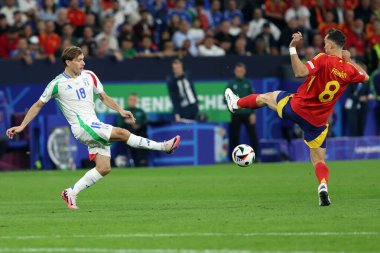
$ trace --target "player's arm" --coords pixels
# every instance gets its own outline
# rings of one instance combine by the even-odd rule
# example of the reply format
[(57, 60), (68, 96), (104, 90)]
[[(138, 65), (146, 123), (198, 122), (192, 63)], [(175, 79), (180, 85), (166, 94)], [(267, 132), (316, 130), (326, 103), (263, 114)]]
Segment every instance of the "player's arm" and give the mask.
[(301, 60), (298, 55), (296, 51), (296, 46), (302, 38), (302, 34), (299, 32), (292, 34), (292, 38), (293, 38), (289, 45), (290, 55), (292, 68), (295, 75), (295, 77), (299, 78), (300, 77), (305, 77), (309, 75), (309, 71), (305, 65)]
[(116, 111), (123, 117), (131, 119), (131, 122), (129, 123), (135, 123), (135, 119), (133, 115), (130, 111), (125, 110), (119, 106), (116, 102), (103, 91), (104, 92), (97, 94), (99, 98), (102, 102), (104, 104), (108, 107)]
[(13, 139), (14, 135), (23, 131), (28, 124), (37, 116), (41, 109), (45, 104), (45, 103), (40, 100), (38, 100), (38, 101), (34, 103), (27, 113), (21, 124), (18, 126), (13, 127), (7, 130), (6, 135), (9, 137), (7, 138)]
[(350, 63), (355, 66), (356, 69), (360, 72), (364, 74), (365, 76), (364, 82), (367, 82), (370, 78), (368, 74), (366, 72), (360, 65), (360, 64), (355, 63), (351, 58), (351, 56), (350, 52), (346, 50), (342, 50), (342, 58), (346, 61)]

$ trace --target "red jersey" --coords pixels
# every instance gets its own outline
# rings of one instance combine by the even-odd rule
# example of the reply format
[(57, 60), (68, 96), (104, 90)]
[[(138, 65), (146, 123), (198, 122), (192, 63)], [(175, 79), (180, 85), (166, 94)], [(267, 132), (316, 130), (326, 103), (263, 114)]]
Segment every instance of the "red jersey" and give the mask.
[(298, 115), (314, 126), (318, 127), (326, 125), (329, 116), (334, 107), (334, 105), (344, 92), (348, 84), (353, 83), (361, 82), (365, 80), (365, 74), (359, 71), (355, 66), (336, 56), (320, 53), (311, 60), (305, 63), (305, 65), (309, 71), (309, 75), (293, 96), (291, 100), (291, 107)]

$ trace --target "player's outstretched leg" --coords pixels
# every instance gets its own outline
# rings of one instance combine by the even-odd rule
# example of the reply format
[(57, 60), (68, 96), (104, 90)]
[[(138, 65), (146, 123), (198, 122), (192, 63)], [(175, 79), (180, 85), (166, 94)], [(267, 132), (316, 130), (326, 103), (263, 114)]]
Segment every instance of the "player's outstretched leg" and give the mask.
[(116, 127), (114, 127), (112, 131), (110, 140), (111, 142), (116, 141), (124, 141), (130, 146), (134, 148), (154, 150), (159, 151), (163, 151), (170, 155), (173, 151), (179, 147), (180, 141), (180, 136), (178, 135), (171, 139), (167, 141), (162, 142), (158, 142), (139, 136), (132, 134), (128, 130)]
[(225, 91), (225, 99), (227, 104), (228, 110), (232, 113), (233, 113), (240, 108), (244, 108), (257, 109), (266, 106), (276, 111), (277, 107), (277, 103), (276, 99), (278, 95), (281, 91), (276, 91), (270, 92), (263, 94), (251, 94), (242, 98), (240, 98), (235, 94), (233, 92), (229, 87)]

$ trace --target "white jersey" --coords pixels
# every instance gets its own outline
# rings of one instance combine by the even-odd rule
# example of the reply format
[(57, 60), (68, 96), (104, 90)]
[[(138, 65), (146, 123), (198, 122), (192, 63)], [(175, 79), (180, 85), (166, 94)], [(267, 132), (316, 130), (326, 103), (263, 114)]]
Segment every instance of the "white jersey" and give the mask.
[(84, 69), (79, 76), (75, 78), (72, 78), (64, 73), (58, 76), (48, 84), (44, 92), (40, 98), (41, 102), (47, 103), (51, 98), (55, 98), (65, 117), (71, 126), (72, 128), (79, 127), (85, 122), (98, 122), (99, 120), (95, 114), (94, 105), (94, 100), (93, 93), (98, 94), (103, 92), (103, 86), (97, 76), (92, 72)]

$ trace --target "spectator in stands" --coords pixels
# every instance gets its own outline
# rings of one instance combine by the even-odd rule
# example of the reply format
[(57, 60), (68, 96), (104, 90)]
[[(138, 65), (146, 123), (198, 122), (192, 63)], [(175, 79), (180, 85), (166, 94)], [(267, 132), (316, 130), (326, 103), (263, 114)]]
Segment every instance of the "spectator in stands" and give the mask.
[(61, 35), (62, 33), (62, 28), (66, 23), (70, 22), (68, 18), (68, 12), (66, 8), (59, 8), (57, 12), (57, 18), (55, 22), (55, 33), (58, 33), (56, 34)]
[(106, 19), (104, 22), (102, 32), (98, 34), (95, 38), (96, 43), (97, 41), (98, 47), (100, 47), (100, 43), (104, 38), (108, 40), (109, 49), (110, 49), (113, 51), (115, 51), (119, 49), (119, 47), (117, 39), (113, 34), (113, 21), (110, 19)]
[(169, 41), (165, 41), (163, 49), (161, 53), (161, 56), (164, 57), (177, 57), (179, 56), (178, 51), (177, 53), (174, 49), (174, 46), (172, 41), (168, 40)]
[(266, 0), (265, 3), (265, 14), (267, 19), (275, 25), (281, 30), (286, 27), (286, 23), (284, 17), (285, 13), (287, 9), (287, 4), (282, 0)]
[(185, 72), (183, 64), (179, 59), (175, 59), (172, 63), (172, 68), (173, 74), (167, 78), (167, 86), (173, 107), (173, 112), (176, 122), (185, 122), (188, 120), (196, 120), (199, 112), (197, 95), (195, 90), (194, 85), (189, 73)]
[[(230, 150), (232, 151), (240, 142), (240, 134), (241, 124), (245, 127), (251, 144), (254, 150), (256, 150), (256, 154), (258, 154), (258, 140), (256, 132), (256, 118), (255, 111), (251, 109), (243, 109), (245, 110), (240, 110), (231, 115), (231, 120), (229, 125), (230, 141)], [(238, 94), (243, 97), (254, 93), (254, 90), (251, 81), (245, 77), (246, 73), (246, 66), (242, 63), (236, 63), (234, 70), (234, 79), (228, 82), (228, 84), (226, 88), (230, 88), (235, 94)]]
[(139, 41), (142, 40), (143, 37), (146, 31), (148, 30), (149, 34), (153, 34), (154, 32), (153, 21), (151, 16), (148, 11), (144, 10), (142, 11), (141, 12), (141, 19), (137, 24), (133, 26), (134, 35), (135, 35), (137, 40)]
[(119, 26), (125, 22), (125, 15), (119, 0), (115, 0), (114, 2), (113, 0), (112, 8), (111, 8), (107, 10), (102, 13), (102, 19), (104, 19), (112, 17), (113, 19), (113, 33), (116, 34), (119, 27)]
[(236, 38), (240, 35), (241, 31), (241, 21), (239, 17), (238, 16), (234, 16), (231, 22), (231, 25), (229, 29), (229, 33), (232, 37)]
[[(131, 133), (142, 137), (147, 138), (147, 124), (148, 122), (146, 113), (142, 109), (138, 107), (138, 96), (135, 92), (128, 95), (128, 106), (124, 109), (130, 111), (134, 115), (136, 122), (131, 124), (130, 120), (127, 120), (119, 115), (116, 117), (116, 121), (115, 126), (120, 127), (126, 129), (131, 132)], [(130, 154), (133, 161), (133, 165), (136, 167), (143, 167), (147, 166), (147, 150), (131, 148), (129, 145), (126, 145), (128, 155)]]
[(12, 27), (11, 27), (7, 32), (0, 36), (0, 58), (8, 59), (9, 57), (9, 53), (17, 48), (19, 37), (18, 31), (16, 28)]
[(287, 23), (286, 29), (282, 30), (281, 35), (279, 42), (280, 47), (280, 51), (282, 55), (288, 55), (289, 53), (289, 51), (288, 46), (291, 40), (293, 34), (299, 31), (300, 29), (297, 21), (295, 18), (291, 18)]
[(326, 21), (324, 22), (319, 23), (318, 29), (319, 35), (320, 33), (322, 37), (326, 37), (325, 36), (330, 29), (339, 29), (340, 27), (338, 24), (334, 22), (334, 15), (331, 11), (327, 11), (326, 14)]
[(302, 60), (305, 64), (307, 61), (311, 61), (317, 54), (316, 55), (316, 50), (313, 46), (309, 46), (307, 47), (306, 47), (304, 56)]
[(57, 8), (55, 3), (54, 0), (44, 0), (39, 12), (38, 18), (39, 20), (48, 21), (48, 20), (55, 21), (57, 20)]
[(75, 27), (77, 27), (85, 24), (85, 13), (80, 9), (79, 2), (78, 0), (69, 0), (69, 6), (67, 10), (67, 17), (70, 23)]
[(24, 25), (21, 32), (20, 31), (21, 37), (25, 37), (28, 41), (34, 34), (34, 33), (32, 25), (29, 23), (28, 23)]
[(188, 39), (192, 42), (194, 46), (198, 45), (204, 38), (205, 37), (205, 33), (203, 29), (201, 27), (201, 20), (197, 17), (195, 18), (194, 19), (192, 25), (188, 32)]
[(355, 20), (354, 15), (354, 11), (352, 10), (346, 10), (345, 13), (345, 21), (343, 25), (341, 25), (341, 29), (344, 34), (347, 34), (351, 29), (351, 28), (354, 24)]
[[(231, 24), (230, 21), (226, 20), (224, 20), (219, 26), (219, 31), (214, 37), (216, 41), (214, 42), (225, 51), (225, 53), (234, 47), (234, 43), (237, 37), (238, 36), (233, 36), (229, 33), (230, 31)], [(223, 48), (222, 46), (223, 43)]]
[(306, 6), (302, 5), (301, 0), (292, 0), (292, 4), (291, 4), (290, 8), (288, 8), (285, 14), (285, 22), (289, 22), (290, 19), (294, 18), (298, 21), (298, 25), (299, 27), (303, 27), (307, 29), (311, 29), (310, 22), (310, 13)]
[(223, 14), (221, 11), (221, 5), (220, 0), (212, 0), (210, 15), (210, 25), (212, 28), (216, 28), (221, 24), (224, 19)]
[(371, 83), (370, 84), (374, 97), (374, 98), (376, 101), (375, 113), (376, 125), (377, 129), (376, 134), (380, 136), (380, 63), (378, 63), (378, 67), (377, 68), (371, 75), (370, 81)]
[(66, 23), (62, 28), (62, 33), (61, 38), (62, 42), (64, 40), (69, 40), (71, 45), (78, 45), (78, 41), (77, 38), (75, 38), (73, 34), (74, 34), (74, 28), (71, 23)]
[(252, 54), (251, 52), (247, 50), (247, 38), (243, 37), (245, 36), (240, 36), (235, 42), (234, 52), (236, 55), (245, 56), (251, 56)]
[(255, 42), (259, 40), (262, 40), (264, 44), (265, 55), (266, 54), (278, 55), (279, 53), (276, 41), (270, 31), (270, 25), (269, 23), (265, 23), (262, 27), (262, 32), (256, 37)]
[(179, 30), (180, 24), (181, 21), (180, 16), (174, 13), (169, 19), (168, 17), (168, 30), (170, 33), (172, 35)]
[(88, 56), (90, 56), (92, 57), (96, 55), (97, 49), (97, 44), (93, 36), (94, 34), (91, 26), (85, 26), (83, 32), (83, 34), (81, 38), (79, 38), (78, 43), (81, 46), (79, 47), (86, 46), (88, 50)]
[(138, 23), (141, 17), (140, 18), (139, 11), (139, 5), (137, 1), (135, 0), (122, 0), (121, 6), (123, 6), (124, 14), (126, 17), (128, 22), (132, 25), (134, 25)]
[(191, 39), (189, 36), (189, 25), (187, 21), (185, 20), (181, 20), (180, 23), (179, 30), (176, 32), (174, 34), (172, 38), (172, 39), (175, 49), (179, 49), (182, 48), (185, 41), (188, 40), (190, 41), (190, 46), (189, 51), (192, 56), (197, 56), (198, 53), (196, 45), (196, 41)]
[(83, 8), (82, 8), (85, 14), (91, 13), (98, 14), (100, 10), (99, 1), (95, 0), (83, 0)]
[(28, 16), (37, 13), (38, 9), (38, 4), (36, 0), (17, 0), (19, 9), (20, 12), (28, 14)]
[(4, 14), (7, 20), (8, 25), (13, 26), (14, 22), (14, 12), (18, 10), (16, 1), (14, 0), (4, 0), (4, 6), (0, 9), (0, 13)]
[(137, 54), (137, 50), (134, 47), (134, 43), (132, 39), (126, 39), (128, 38), (124, 39), (123, 39), (121, 43), (121, 52), (125, 60), (126, 59), (130, 59), (135, 58)]
[(25, 15), (21, 12), (17, 10), (17, 11), (14, 12), (14, 22), (13, 27), (14, 27), (19, 31), (21, 31), (23, 28), (26, 21)]
[(155, 57), (160, 55), (159, 52), (158, 48), (152, 41), (151, 37), (147, 36), (144, 36), (141, 42), (141, 45), (138, 46), (138, 52), (137, 56), (142, 57)]
[(27, 64), (29, 65), (33, 63), (34, 57), (33, 52), (28, 48), (28, 44), (27, 39), (22, 37), (18, 41), (17, 49), (13, 50), (9, 53), (9, 58), (13, 60), (21, 60)]
[(211, 27), (211, 16), (209, 11), (205, 9), (203, 1), (200, 1), (196, 3), (196, 16), (200, 21), (200, 26), (202, 29), (206, 29), (210, 27)]
[(123, 60), (123, 56), (119, 50), (120, 49), (113, 49), (110, 47), (109, 40), (106, 39), (108, 38), (102, 38), (98, 47), (97, 56), (98, 58), (103, 59), (116, 59), (117, 61), (121, 61)]
[(347, 38), (346, 47), (354, 47), (356, 50), (359, 57), (364, 58), (366, 52), (367, 40), (364, 33), (364, 25), (363, 20), (357, 18), (351, 26), (350, 29), (346, 34)]
[(242, 21), (243, 23), (243, 14), (241, 10), (237, 8), (237, 4), (236, 0), (228, 0), (227, 8), (224, 13), (224, 19), (229, 21), (233, 21), (232, 20), (235, 16), (239, 17), (241, 23)]
[(312, 29), (314, 30), (318, 30), (320, 25), (321, 24), (326, 22), (327, 8), (326, 9), (324, 0), (316, 0), (315, 2), (310, 9), (310, 24)]
[(369, 23), (371, 18), (373, 14), (373, 11), (371, 7), (371, 3), (370, 0), (361, 0), (360, 3), (360, 4), (354, 11), (355, 15), (355, 19), (361, 19), (364, 23), (365, 24)]
[(55, 25), (53, 21), (46, 21), (46, 32), (42, 33), (39, 34), (39, 42), (43, 49), (45, 54), (50, 62), (54, 63), (56, 60), (56, 56), (55, 56), (58, 49), (61, 45), (61, 40), (58, 34), (55, 33)]
[(334, 15), (334, 22), (338, 24), (339, 25), (343, 25), (345, 21), (344, 14), (345, 16), (344, 0), (337, 0), (336, 3), (335, 8), (334, 6), (331, 10)]
[[(364, 134), (366, 123), (368, 108), (368, 101), (370, 89), (368, 83), (360, 83), (356, 84), (352, 84), (347, 87), (346, 92), (347, 98), (345, 102), (344, 109), (345, 107), (348, 122), (349, 130), (349, 136), (363, 136)], [(368, 70), (364, 64), (359, 65), (366, 71)]]
[(188, 24), (192, 22), (192, 19), (190, 14), (186, 9), (186, 2), (183, 0), (177, 0), (176, 3), (176, 8), (169, 10), (168, 16), (168, 20), (172, 20), (171, 19), (173, 15), (177, 15), (180, 19), (181, 20), (186, 20)]
[(0, 13), (0, 36), (4, 34), (8, 31), (10, 26), (8, 25), (6, 17), (3, 13)]
[(199, 45), (198, 48), (198, 55), (201, 56), (224, 56), (226, 53), (223, 49), (219, 47), (214, 44), (214, 38), (207, 35), (203, 43), (204, 44)]
[[(260, 8), (255, 8), (253, 13), (253, 17), (252, 21), (249, 22), (249, 26), (247, 35), (251, 40), (255, 40), (258, 35), (262, 32), (262, 27), (265, 23), (269, 22), (264, 18), (263, 17), (262, 12)], [(281, 31), (272, 23), (268, 23), (270, 24), (270, 30), (274, 37), (276, 41), (279, 40), (279, 39), (281, 35)]]

